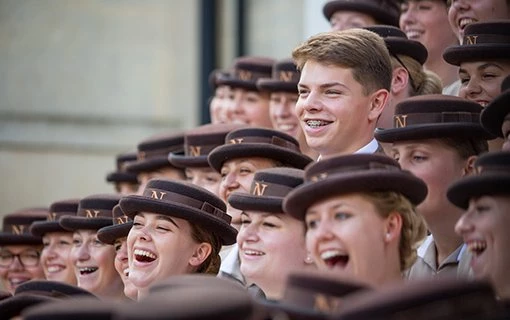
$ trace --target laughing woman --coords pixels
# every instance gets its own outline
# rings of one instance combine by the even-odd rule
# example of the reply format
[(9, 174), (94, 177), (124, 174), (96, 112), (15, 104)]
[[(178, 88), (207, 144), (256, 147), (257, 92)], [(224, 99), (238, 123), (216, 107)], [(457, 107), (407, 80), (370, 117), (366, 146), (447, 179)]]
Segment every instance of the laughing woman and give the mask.
[(112, 213), (113, 207), (117, 204), (120, 199), (120, 195), (110, 194), (101, 194), (99, 195), (92, 195), (81, 199), (76, 216), (64, 216), (59, 221), (61, 226), (68, 231), (73, 231), (73, 244), (70, 254), (70, 258), (73, 265), (78, 286), (89, 291), (99, 297), (103, 298), (124, 299), (123, 288), (123, 284), (114, 266), (115, 250), (113, 246), (101, 242), (97, 236), (97, 231), (101, 228), (112, 224)]
[(332, 270), (342, 276), (352, 276), (375, 287), (401, 280), (403, 271), (410, 267), (416, 259), (416, 249), (426, 232), (424, 221), (415, 211), (415, 206), (423, 200), (428, 192), (424, 182), (408, 172), (401, 170), (397, 162), (383, 155), (369, 154), (357, 154), (330, 158), (313, 164), (305, 169), (305, 183), (288, 194), (284, 202), (284, 208), (287, 213), (306, 222), (306, 246), (319, 270)]
[(219, 252), (222, 245), (234, 244), (237, 233), (235, 229), (230, 226), (231, 217), (225, 213), (225, 203), (215, 195), (204, 189), (189, 183), (155, 179), (149, 181), (142, 195), (133, 195), (123, 198), (120, 202), (121, 209), (127, 216), (133, 219), (133, 226), (128, 235), (127, 240), (129, 267), (129, 280), (138, 288), (138, 299), (145, 297), (150, 286), (171, 276), (192, 273), (204, 273), (216, 276), (219, 270), (220, 262)]

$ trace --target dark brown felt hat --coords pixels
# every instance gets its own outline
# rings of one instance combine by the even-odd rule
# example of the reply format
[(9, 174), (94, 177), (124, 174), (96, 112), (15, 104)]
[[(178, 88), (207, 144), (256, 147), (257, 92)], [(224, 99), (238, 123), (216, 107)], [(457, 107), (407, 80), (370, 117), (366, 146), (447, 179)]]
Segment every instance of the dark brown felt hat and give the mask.
[(274, 59), (266, 57), (250, 56), (245, 56), (235, 59), (233, 69), (229, 74), (225, 75), (220, 74), (217, 80), (217, 85), (227, 85), (234, 88), (240, 88), (252, 91), (258, 91), (257, 84), (258, 79), (271, 77), (273, 64), (276, 63)]
[(443, 54), (443, 58), (450, 64), (459, 66), (462, 62), (495, 60), (499, 59), (510, 60), (510, 21), (506, 20), (499, 21), (483, 22), (475, 23), (468, 25), (464, 31), (464, 36), (462, 44), (448, 47)]
[(482, 154), (475, 162), (475, 167), (477, 174), (463, 178), (457, 181), (450, 186), (447, 192), (447, 196), (450, 202), (463, 209), (468, 209), (470, 198), (479, 197), (485, 195), (506, 195), (510, 196), (510, 152), (505, 151)]
[(193, 287), (197, 288), (208, 287), (222, 287), (231, 290), (246, 290), (246, 288), (238, 282), (230, 280), (231, 279), (216, 276), (211, 274), (197, 273), (193, 274), (174, 275), (165, 280), (157, 282), (149, 288), (149, 295), (164, 294), (171, 292), (176, 288), (187, 287)]
[(67, 320), (71, 319), (76, 320), (86, 320), (90, 319), (99, 320), (110, 320), (114, 319), (115, 310), (122, 307), (125, 303), (113, 300), (98, 300), (97, 298), (85, 297), (74, 297), (70, 299), (59, 300), (41, 304), (27, 309), (21, 313), (23, 320)]
[(279, 92), (298, 93), (297, 85), (298, 85), (300, 78), (300, 74), (297, 69), (296, 65), (292, 59), (288, 58), (276, 62), (273, 66), (272, 77), (270, 78), (262, 78), (257, 81), (257, 86), (260, 91)]
[(220, 69), (216, 69), (212, 71), (211, 71), (208, 78), (208, 82), (210, 89), (214, 91), (218, 86), (218, 79), (221, 77), (219, 76), (226, 77), (229, 75), (229, 71), (227, 70)]
[(41, 237), (46, 233), (55, 232), (68, 232), (59, 224), (59, 219), (64, 216), (76, 216), (78, 208), (79, 203), (80, 199), (68, 199), (64, 200), (58, 201), (52, 203), (49, 208), (49, 212), (45, 221), (36, 221), (32, 223), (30, 227), (30, 231), (34, 236)]
[(59, 299), (54, 297), (34, 294), (19, 294), (0, 301), (0, 313), (2, 319), (11, 319), (17, 317), (26, 309), (42, 304), (50, 302), (58, 301)]
[(78, 210), (76, 216), (63, 216), (59, 221), (61, 226), (68, 231), (73, 231), (82, 229), (87, 230), (98, 230), (101, 228), (112, 224), (112, 211), (114, 206), (118, 204), (121, 196), (117, 194), (97, 194), (88, 196), (80, 200)]
[(180, 153), (170, 153), (168, 156), (168, 161), (174, 166), (180, 168), (192, 167), (197, 168), (210, 168), (209, 164), (207, 160), (208, 154), (215, 148), (224, 144), (226, 136), (230, 131), (244, 127), (246, 125), (234, 124), (207, 124), (187, 131), (184, 136), (184, 154)]
[(421, 203), (427, 195), (427, 187), (425, 183), (408, 171), (402, 170), (398, 162), (382, 154), (353, 154), (328, 158), (312, 164), (305, 169), (305, 183), (293, 190), (285, 197), (283, 205), (285, 212), (298, 219), (304, 220), (307, 208), (317, 201), (336, 195), (360, 192), (369, 192), (392, 191), (400, 193), (406, 197), (415, 205)]
[(30, 232), (30, 226), (33, 222), (45, 220), (49, 212), (47, 208), (27, 208), (5, 215), (3, 221), (2, 232), (0, 232), (0, 246), (5, 245), (38, 245), (43, 243), (41, 237), (35, 236)]
[(133, 224), (132, 219), (126, 215), (124, 213), (120, 207), (120, 205), (116, 205), (112, 211), (112, 225), (106, 226), (98, 230), (97, 235), (98, 239), (102, 242), (108, 244), (113, 245), (117, 239), (123, 238), (127, 236)]
[(228, 197), (228, 201), (232, 207), (242, 210), (277, 213), (284, 213), (282, 206), (284, 197), (292, 190), (303, 183), (304, 179), (304, 171), (300, 169), (279, 167), (277, 168), (271, 168), (257, 171), (252, 182), (249, 194), (245, 193), (235, 192)]
[(457, 97), (437, 94), (412, 97), (405, 99), (396, 105), (395, 110), (393, 128), (385, 129), (376, 128), (375, 137), (379, 142), (390, 142), (410, 140), (431, 139), (448, 137), (452, 137), (470, 139), (492, 139), (494, 137), (485, 131), (480, 123), (480, 114), (483, 108), (478, 103)]
[(326, 3), (323, 8), (323, 13), (327, 20), (329, 21), (334, 13), (338, 11), (351, 11), (360, 12), (372, 16), (377, 23), (380, 24), (389, 25), (399, 27), (400, 8), (398, 4), (395, 0), (334, 0)]
[(230, 225), (231, 217), (226, 212), (226, 205), (222, 200), (212, 193), (202, 188), (186, 182), (154, 179), (149, 181), (142, 195), (130, 195), (123, 198), (120, 202), (120, 206), (122, 210), (127, 216), (132, 218), (139, 212), (148, 212), (177, 217), (202, 226), (208, 231), (217, 235), (221, 241), (223, 245), (229, 245), (235, 243), (237, 234), (237, 230)]
[(209, 153), (208, 160), (210, 166), (220, 173), (223, 163), (231, 159), (257, 157), (266, 158), (281, 162), (287, 166), (303, 169), (309, 163), (313, 161), (311, 158), (301, 153), (297, 140), (291, 136), (282, 132), (276, 130), (263, 128), (244, 128), (231, 131), (225, 138), (225, 144), (216, 148)]
[(405, 33), (400, 29), (396, 27), (387, 25), (375, 25), (364, 28), (375, 33), (382, 37), (391, 55), (402, 55), (409, 56), (423, 65), (427, 59), (428, 55), (428, 51), (424, 45), (417, 41), (408, 39)]
[(130, 173), (125, 170), (129, 163), (133, 163), (137, 161), (137, 152), (127, 152), (117, 155), (116, 160), (116, 171), (107, 174), (106, 180), (107, 182), (118, 183), (126, 182), (127, 183), (137, 184), (138, 182), (137, 175), (134, 173)]
[(362, 295), (358, 295), (340, 312), (333, 319), (343, 320), (366, 319), (413, 319), (417, 320), (442, 319), (462, 320), (469, 319), (491, 319), (490, 315), (497, 315), (501, 313), (501, 308), (495, 298), (495, 294), (490, 284), (486, 282), (461, 280), (441, 277), (441, 279), (418, 280), (410, 282), (405, 282), (379, 290), (366, 293)]
[(125, 167), (128, 172), (136, 173), (154, 171), (166, 167), (172, 167), (168, 160), (168, 153), (183, 153), (184, 135), (183, 133), (163, 133), (151, 137), (139, 143), (137, 147), (138, 151), (137, 157), (137, 161), (129, 164)]
[(480, 118), (482, 126), (489, 132), (494, 135), (503, 138), (502, 127), (505, 118), (510, 112), (510, 76), (507, 76), (503, 81), (501, 87), (501, 94), (492, 101), (482, 112)]

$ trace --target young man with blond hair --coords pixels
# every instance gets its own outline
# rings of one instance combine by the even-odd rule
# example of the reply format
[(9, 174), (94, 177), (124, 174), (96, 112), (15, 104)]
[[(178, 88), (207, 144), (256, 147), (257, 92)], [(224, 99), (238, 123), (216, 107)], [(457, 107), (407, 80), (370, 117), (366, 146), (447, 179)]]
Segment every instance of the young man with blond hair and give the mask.
[(382, 149), (373, 136), (377, 121), (383, 110), (388, 98), (392, 77), (392, 68), (389, 54), (383, 39), (373, 32), (360, 29), (351, 29), (346, 31), (321, 33), (310, 38), (293, 50), (293, 57), (301, 74), (298, 86), (299, 96), (296, 106), (296, 112), (309, 146), (320, 154), (320, 159), (336, 154), (369, 153), (382, 152)]

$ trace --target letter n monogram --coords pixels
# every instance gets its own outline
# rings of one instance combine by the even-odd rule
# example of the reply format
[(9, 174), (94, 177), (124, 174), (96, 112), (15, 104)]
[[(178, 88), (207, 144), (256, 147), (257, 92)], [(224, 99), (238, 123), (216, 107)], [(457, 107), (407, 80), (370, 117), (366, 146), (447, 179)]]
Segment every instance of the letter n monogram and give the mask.
[(50, 213), (49, 213), (47, 217), (47, 221), (55, 221), (56, 219), (56, 215), (58, 215), (54, 212)]
[(201, 147), (199, 146), (189, 146), (189, 151), (191, 156), (196, 157), (200, 156), (201, 154)]
[(321, 294), (317, 294), (315, 298), (314, 309), (317, 310), (325, 312), (329, 312), (333, 310), (333, 304), (327, 296)]
[(292, 80), (293, 72), (291, 71), (281, 71), (279, 77), (280, 81), (286, 82), (290, 82)]
[(163, 199), (163, 196), (167, 193), (163, 192), (159, 191), (161, 192), (159, 192), (155, 190), (152, 190), (151, 193), (151, 198), (159, 200)]
[(122, 217), (117, 217), (116, 219), (117, 223), (115, 224), (122, 224), (127, 223), (128, 219), (128, 217), (126, 216), (120, 216)]
[(395, 116), (395, 128), (402, 128), (407, 126), (407, 119), (408, 115), (398, 115), (400, 116)]
[(242, 138), (238, 138), (236, 139), (232, 139), (230, 140), (230, 144), (238, 144), (242, 143), (244, 139)]
[(239, 73), (239, 78), (244, 81), (250, 81), (252, 78), (252, 73), (249, 71), (244, 70), (240, 70)]
[(252, 193), (257, 196), (263, 196), (268, 186), (267, 184), (259, 183), (260, 182), (255, 182), (255, 185)]
[(100, 211), (98, 210), (93, 210), (87, 209), (85, 210), (86, 216), (85, 214), (86, 218), (95, 218), (99, 215)]
[(478, 36), (467, 36), (466, 39), (466, 44), (469, 45), (473, 45), (477, 43), (477, 40)]
[(12, 225), (12, 233), (18, 235), (22, 234), (24, 233), (25, 225)]

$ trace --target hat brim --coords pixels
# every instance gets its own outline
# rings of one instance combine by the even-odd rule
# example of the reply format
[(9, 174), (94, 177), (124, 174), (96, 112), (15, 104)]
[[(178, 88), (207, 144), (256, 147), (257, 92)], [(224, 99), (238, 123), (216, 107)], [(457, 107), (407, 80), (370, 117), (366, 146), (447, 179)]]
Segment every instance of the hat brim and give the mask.
[(209, 164), (207, 160), (207, 156), (190, 157), (185, 155), (175, 154), (171, 153), (168, 157), (168, 161), (174, 166), (178, 168), (188, 168), (186, 167), (195, 168), (200, 168), (204, 167), (209, 168)]
[(393, 128), (385, 129), (377, 128), (375, 132), (375, 138), (380, 142), (385, 142), (389, 143), (397, 141), (417, 140), (426, 139), (432, 139), (448, 137), (456, 137), (469, 139), (474, 138), (489, 140), (496, 138), (485, 130), (480, 124), (448, 123), (439, 123), (437, 124), (432, 124), (414, 125), (402, 128)]
[(112, 172), (107, 175), (106, 180), (107, 182), (118, 183), (123, 183), (121, 182), (137, 184), (138, 182), (137, 175), (133, 173), (123, 172)]
[(294, 305), (289, 304), (284, 301), (279, 302), (275, 301), (258, 299), (260, 300), (256, 300), (256, 304), (262, 307), (266, 313), (272, 316), (283, 313), (291, 319), (296, 320), (314, 319), (320, 320), (329, 318), (327, 315), (318, 311), (300, 306)]
[(34, 236), (41, 237), (45, 234), (53, 232), (68, 232), (68, 230), (64, 229), (60, 224), (58, 221), (37, 221), (32, 223), (30, 227), (30, 231)]
[(329, 21), (334, 13), (338, 11), (352, 11), (364, 13), (368, 15), (373, 17), (379, 24), (392, 26), (399, 27), (399, 17), (388, 14), (388, 12), (374, 5), (367, 3), (361, 3), (357, 1), (332, 1), (327, 3), (323, 8), (323, 13), (327, 20)]
[(459, 180), (450, 186), (447, 192), (447, 196), (450, 202), (463, 209), (467, 209), (469, 206), (469, 200), (472, 198), (479, 197), (485, 195), (501, 195), (503, 194), (510, 195), (510, 174), (494, 173), (484, 175), (467, 177)]
[(112, 218), (95, 218), (73, 217), (62, 217), (59, 221), (60, 225), (67, 231), (83, 230), (98, 230), (102, 228), (113, 224)]
[(460, 45), (447, 48), (443, 54), (444, 60), (450, 64), (458, 66), (463, 62), (474, 61), (482, 61), (502, 59), (507, 59), (510, 55), (510, 44), (489, 44), (485, 45), (476, 45), (464, 46)]
[(217, 81), (218, 86), (219, 85), (224, 85), (229, 86), (233, 88), (239, 88), (244, 89), (250, 91), (259, 91), (259, 90), (255, 81), (243, 81), (236, 78), (226, 77), (219, 77)]
[(480, 116), (480, 120), (482, 125), (486, 130), (494, 135), (499, 137), (504, 138), (502, 131), (502, 126), (505, 118), (510, 112), (510, 90), (503, 93), (493, 100), (482, 112)]
[(10, 319), (18, 316), (27, 308), (43, 303), (61, 300), (53, 297), (31, 294), (23, 294), (21, 295), (16, 295), (9, 298), (5, 299), (0, 302), (0, 309), (2, 312), (2, 319)]
[(223, 245), (228, 245), (236, 243), (237, 230), (222, 220), (200, 210), (177, 202), (162, 202), (141, 196), (133, 195), (121, 199), (120, 206), (125, 215), (132, 218), (139, 212), (148, 212), (171, 216), (183, 219), (196, 224), (200, 225), (210, 232), (214, 232), (220, 239)]
[(276, 80), (270, 79), (261, 79), (257, 81), (257, 86), (261, 91), (276, 92), (282, 92), (293, 93), (298, 94), (297, 83), (289, 82), (284, 82)]
[(138, 173), (143, 172), (154, 171), (161, 168), (166, 167), (170, 167), (172, 166), (168, 160), (167, 157), (156, 157), (158, 158), (154, 158), (143, 160), (142, 160), (132, 163), (126, 166), (126, 171), (133, 173)]
[(102, 228), (98, 230), (97, 235), (98, 239), (102, 242), (111, 245), (113, 245), (117, 239), (123, 238), (127, 236), (133, 225), (132, 221), (128, 221), (130, 222), (125, 223), (108, 226)]
[(1, 234), (0, 232), (0, 245), (41, 245), (42, 243), (42, 238), (31, 235), (24, 234), (22, 235), (15, 235), (10, 233), (6, 233), (2, 232)]
[(240, 210), (258, 211), (262, 212), (275, 213), (284, 213), (282, 206), (283, 201), (282, 197), (255, 196), (250, 194), (246, 194), (237, 192), (233, 192), (227, 199), (229, 204), (233, 207)]
[(384, 39), (390, 53), (408, 56), (419, 62), (422, 66), (426, 62), (428, 55), (427, 49), (419, 42), (403, 38), (393, 37), (388, 37)]
[(428, 190), (426, 184), (420, 179), (404, 171), (400, 172), (389, 172), (385, 170), (375, 170), (355, 172), (348, 174), (340, 174), (328, 176), (328, 178), (316, 182), (306, 183), (291, 191), (284, 200), (283, 207), (286, 213), (300, 220), (304, 220), (308, 208), (314, 203), (332, 196), (337, 195), (353, 193), (391, 191), (400, 193), (406, 197), (415, 205), (419, 204), (426, 198)]
[(233, 159), (255, 157), (267, 158), (281, 162), (286, 165), (289, 165), (295, 168), (303, 169), (313, 160), (306, 155), (283, 148), (264, 143), (244, 143), (242, 144), (234, 144), (224, 145), (216, 148), (209, 154), (208, 159), (209, 163), (214, 170), (221, 173), (221, 168), (224, 162)]

